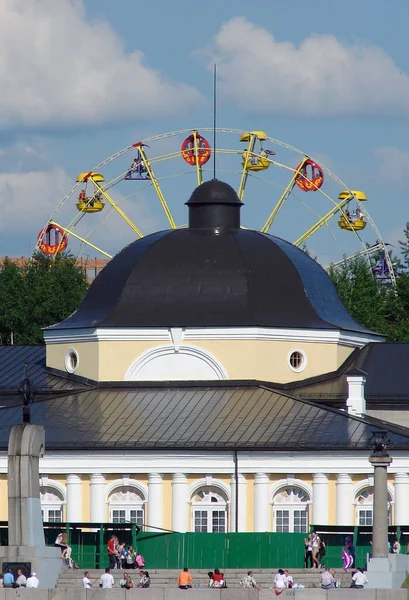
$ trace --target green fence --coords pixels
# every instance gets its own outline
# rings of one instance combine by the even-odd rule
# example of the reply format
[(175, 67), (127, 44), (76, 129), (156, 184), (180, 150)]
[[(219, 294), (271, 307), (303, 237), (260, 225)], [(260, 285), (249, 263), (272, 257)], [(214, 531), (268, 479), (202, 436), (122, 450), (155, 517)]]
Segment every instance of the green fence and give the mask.
[[(44, 523), (46, 544), (52, 546), (58, 534), (62, 531), (67, 531), (69, 543), (72, 548), (72, 556), (80, 568), (104, 568), (108, 566), (107, 543), (110, 536), (114, 534), (122, 541), (133, 546), (144, 556), (148, 569), (181, 569), (186, 566), (192, 569), (237, 568), (237, 569), (262, 568), (274, 569), (281, 568), (302, 568), (304, 564), (304, 539), (307, 534), (299, 533), (177, 533), (161, 531), (157, 532), (139, 531), (135, 524), (58, 523)], [(356, 566), (364, 566), (371, 549), (370, 541), (372, 536), (371, 527), (315, 526), (318, 532), (326, 544), (326, 554), (324, 560), (326, 566), (338, 568), (342, 566), (341, 554), (347, 536), (352, 537), (356, 550)], [(406, 545), (409, 541), (409, 527), (389, 527), (389, 539), (391, 543), (397, 538), (402, 544), (401, 552), (406, 553)], [(7, 544), (7, 522), (0, 522), (0, 541), (3, 546)]]
[(186, 566), (193, 569), (236, 568), (257, 568), (302, 567), (304, 559), (304, 534), (268, 533), (183, 533), (170, 534), (141, 532), (137, 538), (138, 549), (144, 557), (148, 566), (158, 568), (180, 569)]

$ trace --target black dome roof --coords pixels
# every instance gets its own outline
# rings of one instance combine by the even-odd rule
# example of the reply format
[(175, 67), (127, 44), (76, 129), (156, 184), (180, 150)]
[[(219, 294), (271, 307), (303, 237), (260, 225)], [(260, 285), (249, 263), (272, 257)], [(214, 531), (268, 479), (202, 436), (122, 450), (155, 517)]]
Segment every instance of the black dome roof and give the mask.
[(158, 232), (133, 242), (117, 254), (106, 266), (94, 281), (79, 308), (72, 316), (51, 329), (102, 327), (226, 327), (259, 326), (264, 327), (338, 329), (367, 333), (349, 314), (339, 298), (334, 285), (324, 270), (304, 252), (280, 238), (254, 231), (239, 228), (241, 203), (232, 187), (222, 182), (214, 180), (198, 186), (187, 203), (189, 207), (189, 228)]

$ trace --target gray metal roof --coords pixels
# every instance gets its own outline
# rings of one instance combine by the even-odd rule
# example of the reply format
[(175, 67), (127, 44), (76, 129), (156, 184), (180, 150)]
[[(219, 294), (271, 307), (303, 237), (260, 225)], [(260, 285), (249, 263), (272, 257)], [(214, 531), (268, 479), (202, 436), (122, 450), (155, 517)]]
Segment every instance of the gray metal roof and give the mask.
[(409, 364), (409, 343), (401, 342), (392, 343), (370, 343), (360, 350), (354, 352), (336, 372), (319, 376), (293, 384), (288, 384), (281, 388), (298, 397), (338, 405), (344, 405), (348, 394), (346, 375), (357, 369), (364, 372), (366, 377), (365, 395), (368, 405), (374, 408), (393, 405), (397, 407), (406, 408), (409, 401), (409, 380), (405, 365)]
[[(409, 450), (409, 430), (368, 418), (362, 419), (352, 417), (342, 411), (291, 397), (258, 385), (234, 385), (226, 384), (193, 385), (117, 387), (101, 387), (35, 402), (31, 407), (32, 422), (45, 425), (47, 450), (108, 450), (178, 450), (289, 450), (293, 451), (340, 450), (369, 450), (372, 431), (380, 427), (388, 430), (394, 449)], [(21, 421), (21, 405), (0, 409), (0, 448), (6, 449), (10, 426)]]

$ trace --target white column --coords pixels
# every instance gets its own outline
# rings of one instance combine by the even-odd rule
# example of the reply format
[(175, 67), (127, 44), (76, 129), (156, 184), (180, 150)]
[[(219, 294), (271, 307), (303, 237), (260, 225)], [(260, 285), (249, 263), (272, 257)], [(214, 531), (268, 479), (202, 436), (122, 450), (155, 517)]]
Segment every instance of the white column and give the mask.
[(152, 529), (150, 530), (155, 531), (154, 527), (162, 527), (163, 519), (162, 521), (163, 511), (163, 483), (162, 476), (157, 473), (149, 473), (148, 478), (148, 525), (150, 525)]
[(407, 525), (409, 522), (409, 477), (408, 473), (395, 473), (395, 518), (394, 525)]
[(66, 478), (66, 522), (80, 522), (84, 521), (82, 512), (83, 508), (82, 497), (82, 481), (81, 476), (74, 474), (69, 474)]
[(270, 481), (268, 476), (264, 473), (255, 473), (254, 492), (254, 532), (265, 532), (271, 530), (270, 517)]
[(324, 525), (328, 524), (328, 475), (321, 473), (313, 473), (313, 487), (312, 510), (312, 517), (313, 525)]
[(353, 507), (352, 488), (352, 480), (349, 474), (341, 473), (337, 475), (336, 496), (336, 525), (353, 525), (353, 516), (352, 511)]
[(105, 486), (106, 482), (105, 477), (101, 474), (92, 474), (90, 480), (90, 521), (96, 523), (103, 523), (107, 521), (105, 492)]
[(174, 473), (172, 481), (172, 530), (179, 532), (187, 532), (187, 511), (188, 503), (187, 492), (188, 488), (186, 475), (182, 473)]
[[(246, 532), (247, 528), (246, 519), (247, 483), (245, 476), (241, 474), (238, 474), (238, 532)], [(236, 483), (235, 476), (232, 474), (231, 485), (231, 493), (230, 516), (230, 531), (235, 533), (236, 529)]]

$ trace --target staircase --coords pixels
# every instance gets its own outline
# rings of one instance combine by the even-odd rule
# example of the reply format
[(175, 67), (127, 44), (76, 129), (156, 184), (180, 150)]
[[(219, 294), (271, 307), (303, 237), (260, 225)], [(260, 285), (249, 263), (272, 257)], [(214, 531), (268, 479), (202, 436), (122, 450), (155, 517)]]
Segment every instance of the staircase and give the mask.
[[(151, 580), (151, 587), (166, 587), (177, 588), (180, 570), (168, 569), (149, 569)], [(290, 571), (295, 583), (301, 584), (306, 588), (320, 588), (320, 577), (321, 569), (292, 569)], [(61, 573), (56, 587), (60, 589), (75, 588), (82, 588), (82, 579), (84, 575), (84, 570), (80, 569), (66, 570)], [(273, 587), (273, 580), (277, 570), (261, 569), (253, 569), (253, 575), (258, 585), (267, 589)], [(225, 569), (224, 572), (228, 588), (239, 588), (241, 579), (248, 573), (245, 569)], [(207, 569), (191, 569), (194, 587), (206, 588), (208, 583)], [(129, 570), (112, 570), (111, 573), (115, 580), (115, 584), (119, 586), (119, 582), (125, 572), (130, 575), (135, 586), (139, 581), (138, 570), (127, 569)], [(340, 569), (335, 569), (336, 579), (341, 581), (342, 587), (349, 587), (351, 583), (351, 573), (346, 574)], [(104, 573), (104, 569), (90, 569), (90, 580), (97, 580), (93, 587), (98, 587), (100, 576)]]

